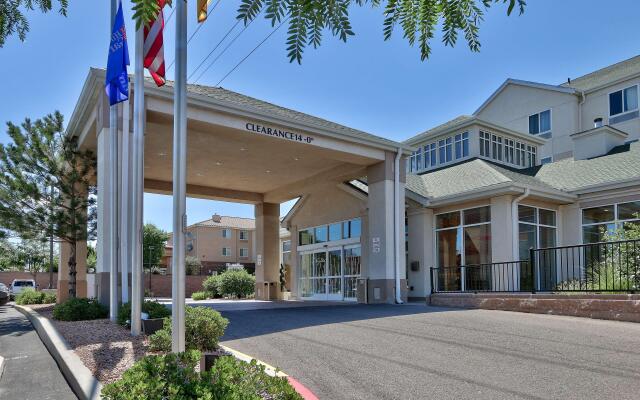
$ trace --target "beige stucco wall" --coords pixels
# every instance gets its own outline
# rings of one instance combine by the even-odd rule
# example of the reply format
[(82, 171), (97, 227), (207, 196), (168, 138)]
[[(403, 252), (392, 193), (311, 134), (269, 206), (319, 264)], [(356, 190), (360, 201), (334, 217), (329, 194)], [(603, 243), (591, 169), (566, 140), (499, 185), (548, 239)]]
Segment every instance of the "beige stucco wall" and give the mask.
[(551, 108), (551, 124), (553, 136), (546, 145), (540, 147), (539, 159), (553, 155), (558, 155), (572, 151), (572, 143), (570, 135), (577, 132), (578, 118), (578, 97), (571, 94), (511, 84), (506, 87), (478, 114), (480, 118), (519, 132), (529, 133), (529, 116)]
[[(640, 76), (614, 85), (609, 86), (587, 94), (586, 95), (584, 104), (582, 108), (582, 129), (586, 130), (593, 127), (593, 122), (595, 118), (602, 117), (605, 124), (609, 124), (609, 93), (629, 87), (636, 84), (640, 84)], [(615, 128), (623, 131), (629, 134), (628, 140), (640, 139), (640, 117), (627, 121), (610, 125)]]
[[(408, 246), (407, 273), (407, 283), (409, 287), (409, 297), (423, 297), (429, 294), (431, 289), (431, 284), (430, 280), (431, 268), (435, 266), (434, 235), (434, 214), (432, 209), (422, 208), (409, 208), (407, 212), (409, 241)], [(414, 262), (418, 262), (418, 271), (413, 271), (411, 267)]]
[[(247, 240), (240, 240), (240, 229), (231, 228), (231, 238), (224, 238), (222, 235), (223, 228), (218, 227), (194, 226), (187, 230), (193, 234), (193, 250), (187, 253), (188, 256), (193, 256), (198, 258), (202, 261), (213, 262), (236, 263), (250, 263), (255, 262), (255, 257), (253, 243), (253, 230), (247, 230), (248, 234)], [(248, 248), (248, 257), (244, 258), (240, 258), (240, 248)], [(230, 256), (222, 256), (222, 247), (227, 247), (231, 249)]]

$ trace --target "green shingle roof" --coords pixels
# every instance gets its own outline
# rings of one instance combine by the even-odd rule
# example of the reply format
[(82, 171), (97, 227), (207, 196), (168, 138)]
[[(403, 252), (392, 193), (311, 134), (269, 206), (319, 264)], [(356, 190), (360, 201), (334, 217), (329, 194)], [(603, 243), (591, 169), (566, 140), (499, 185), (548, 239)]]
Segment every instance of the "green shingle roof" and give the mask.
[(412, 137), (402, 142), (410, 145), (418, 142), (424, 138), (434, 135), (438, 133), (445, 132), (451, 128), (460, 124), (473, 120), (475, 118), (472, 116), (466, 115), (462, 115), (435, 127)]
[(637, 56), (598, 70), (577, 78), (571, 80), (571, 82), (562, 84), (561, 86), (574, 88), (575, 89), (585, 91), (605, 85), (634, 74), (640, 73), (640, 56)]

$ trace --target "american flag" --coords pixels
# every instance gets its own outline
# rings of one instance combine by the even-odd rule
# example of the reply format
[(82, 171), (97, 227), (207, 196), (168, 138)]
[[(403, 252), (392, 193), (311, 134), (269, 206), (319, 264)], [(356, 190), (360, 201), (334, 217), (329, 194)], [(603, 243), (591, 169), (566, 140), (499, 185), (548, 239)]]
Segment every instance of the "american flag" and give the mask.
[(143, 53), (144, 61), (144, 67), (148, 69), (151, 75), (158, 86), (162, 86), (166, 83), (165, 74), (165, 66), (163, 46), (163, 40), (164, 18), (162, 10), (165, 4), (165, 0), (157, 0), (160, 10), (156, 20), (144, 28), (144, 49)]

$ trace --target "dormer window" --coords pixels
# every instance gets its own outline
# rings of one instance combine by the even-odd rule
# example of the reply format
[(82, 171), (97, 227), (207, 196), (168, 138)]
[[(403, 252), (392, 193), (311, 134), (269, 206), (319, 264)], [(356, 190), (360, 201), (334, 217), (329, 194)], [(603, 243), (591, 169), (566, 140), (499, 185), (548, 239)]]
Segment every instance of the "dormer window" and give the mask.
[(534, 114), (529, 116), (529, 133), (535, 135), (543, 134), (551, 132), (551, 110), (547, 110), (542, 112)]
[(480, 156), (497, 161), (519, 167), (530, 167), (536, 165), (537, 151), (537, 147), (507, 137), (503, 137), (486, 131), (479, 131), (479, 138)]

